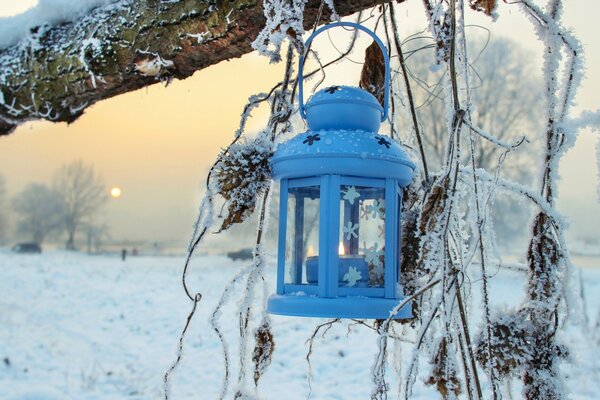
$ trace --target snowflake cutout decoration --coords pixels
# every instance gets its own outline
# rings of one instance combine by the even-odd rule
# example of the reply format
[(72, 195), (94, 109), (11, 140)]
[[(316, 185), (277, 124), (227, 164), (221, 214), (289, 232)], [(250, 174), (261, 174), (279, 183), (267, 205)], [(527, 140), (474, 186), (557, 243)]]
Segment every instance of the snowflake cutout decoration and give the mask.
[(351, 205), (354, 205), (354, 201), (358, 198), (360, 197), (360, 193), (356, 190), (355, 186), (350, 186), (344, 193), (343, 199), (348, 201)]
[(378, 225), (378, 232), (379, 230), (378, 237), (380, 238), (384, 236), (385, 232), (385, 226), (383, 225)]
[(369, 220), (369, 213), (367, 209), (367, 206), (363, 205), (360, 209), (360, 218), (365, 220)]
[(382, 201), (375, 200), (372, 205), (367, 205), (366, 208), (366, 213), (371, 215), (374, 218), (384, 218), (385, 209), (384, 205)]
[(384, 272), (384, 264), (380, 262), (378, 264), (374, 265), (373, 272), (376, 276), (377, 279), (379, 279), (383, 278)]
[(310, 146), (312, 146), (315, 141), (320, 141), (320, 139), (319, 134), (310, 134), (312, 135), (308, 135), (306, 139), (303, 142), (303, 144), (307, 144)]
[(359, 228), (359, 224), (354, 224), (350, 221), (348, 221), (346, 225), (343, 228), (343, 232), (345, 235), (345, 239), (350, 241), (351, 237), (358, 238), (358, 234), (357, 231)]
[(334, 94), (336, 91), (341, 90), (341, 87), (337, 86), (333, 86), (329, 87), (324, 90), (325, 92), (330, 94)]
[(378, 144), (380, 145), (384, 145), (388, 150), (390, 148), (391, 142), (384, 137), (380, 136), (376, 136), (377, 141), (378, 139)]
[(356, 284), (356, 282), (361, 280), (362, 278), (362, 273), (352, 266), (350, 266), (347, 273), (343, 276), (343, 281), (347, 282), (347, 287), (354, 287)]
[(361, 249), (364, 253), (366, 262), (377, 267), (382, 264), (380, 257), (384, 256), (384, 250), (378, 248), (379, 244), (375, 243), (374, 245), (368, 248), (367, 248), (365, 244), (365, 248)]

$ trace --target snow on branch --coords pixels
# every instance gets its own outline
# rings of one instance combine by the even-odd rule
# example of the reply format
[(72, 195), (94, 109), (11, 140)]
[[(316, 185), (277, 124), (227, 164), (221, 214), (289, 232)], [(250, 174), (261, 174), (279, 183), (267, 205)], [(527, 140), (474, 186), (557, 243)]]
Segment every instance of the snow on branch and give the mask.
[(303, 44), (302, 37), (304, 33), (303, 18), (305, 4), (305, 0), (264, 0), (264, 14), (267, 21), (265, 26), (256, 39), (252, 44), (252, 47), (257, 50), (259, 54), (268, 56), (272, 62), (277, 62), (281, 61), (281, 47), (285, 39), (289, 40), (299, 53), (303, 53)]
[(38, 3), (33, 7), (23, 13), (10, 17), (4, 17), (0, 18), (0, 50), (16, 44), (24, 37), (28, 35), (32, 29), (42, 26), (52, 26), (62, 24), (69, 23), (88, 14), (92, 9), (115, 2), (115, 0), (45, 0)]
[[(251, 45), (266, 25), (262, 0), (218, 0), (209, 2), (193, 0), (168, 1), (90, 0), (80, 2), (70, 11), (64, 11), (65, 0), (51, 0), (25, 16), (0, 20), (0, 33), (15, 25), (32, 26), (25, 32), (18, 30), (20, 41), (14, 42), (16, 36), (0, 36), (7, 48), (0, 50), (0, 135), (7, 134), (26, 121), (44, 119), (56, 122), (73, 122), (90, 106), (98, 101), (154, 84), (189, 77), (196, 71), (228, 59), (239, 57), (254, 50)], [(316, 0), (304, 1), (297, 0), (294, 13), (304, 16), (289, 26), (299, 33), (314, 25), (318, 16), (324, 18), (319, 22), (326, 22), (332, 13), (329, 7), (321, 8), (321, 2)], [(337, 3), (336, 12), (342, 17), (381, 4), (383, 0), (357, 0)], [(48, 12), (45, 7), (52, 7), (52, 13)], [(25, 18), (27, 23), (16, 23)], [(46, 17), (42, 19), (42, 8)]]
[[(506, 179), (494, 176), (484, 169), (478, 168), (475, 172), (477, 177), (481, 182), (503, 190), (507, 194), (517, 197), (521, 197), (529, 200), (543, 212), (549, 216), (559, 225), (566, 226), (564, 219), (552, 205), (548, 203), (544, 197), (534, 192), (526, 186)], [(474, 172), (469, 168), (461, 168), (461, 174), (466, 179)]]

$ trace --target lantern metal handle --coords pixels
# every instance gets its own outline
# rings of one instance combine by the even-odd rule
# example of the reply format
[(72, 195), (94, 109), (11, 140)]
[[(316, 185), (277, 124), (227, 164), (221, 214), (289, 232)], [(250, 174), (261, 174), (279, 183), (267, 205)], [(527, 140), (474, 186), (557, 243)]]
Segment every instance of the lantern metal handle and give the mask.
[[(383, 123), (387, 118), (388, 114), (389, 100), (390, 71), (389, 58), (386, 47), (376, 34), (372, 31), (359, 24), (351, 22), (336, 22), (321, 27), (311, 34), (305, 43), (305, 49), (308, 49), (314, 38), (319, 34), (329, 29), (342, 26), (351, 27), (362, 31), (370, 35), (379, 46), (383, 53), (385, 69), (384, 90), (384, 97), (383, 110), (381, 120)], [(303, 94), (303, 71), (305, 59), (305, 54), (300, 56), (299, 65), (298, 77), (299, 93), (299, 111), (302, 118), (306, 119), (307, 117), (304, 105)]]

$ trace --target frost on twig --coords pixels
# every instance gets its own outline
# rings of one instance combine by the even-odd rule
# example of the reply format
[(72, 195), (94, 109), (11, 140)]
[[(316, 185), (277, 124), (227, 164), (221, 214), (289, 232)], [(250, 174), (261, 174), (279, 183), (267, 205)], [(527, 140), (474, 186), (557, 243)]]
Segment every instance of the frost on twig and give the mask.
[(281, 49), (282, 45), (287, 38), (295, 48), (299, 54), (303, 53), (304, 49), (302, 38), (304, 31), (303, 21), (305, 0), (263, 0), (264, 14), (267, 20), (266, 25), (252, 44), (252, 47), (257, 50), (259, 54), (268, 56), (272, 63), (281, 61)]
[(221, 230), (225, 230), (235, 223), (242, 223), (254, 212), (257, 199), (263, 194), (270, 184), (270, 168), (269, 161), (273, 152), (273, 143), (265, 135), (260, 135), (255, 139), (249, 140), (243, 139), (230, 147), (227, 153), (223, 155), (215, 167), (216, 183), (215, 181), (216, 190), (225, 200), (226, 213), (221, 226)]
[(332, 326), (340, 321), (339, 317), (335, 319), (332, 319), (324, 323), (317, 325), (314, 329), (310, 337), (307, 341), (308, 349), (305, 359), (307, 363), (307, 381), (309, 388), (309, 397), (312, 390), (312, 368), (311, 357), (313, 352), (314, 342), (319, 332), (323, 329), (322, 335), (320, 336), (324, 338), (327, 333), (332, 327)]
[[(470, 89), (470, 67), (466, 43), (464, 9), (470, 5), (487, 13), (492, 13), (497, 2), (465, 1), (448, 2), (424, 0), (437, 53), (439, 66), (445, 73), (441, 86), (446, 107), (445, 158), (440, 170), (423, 179), (423, 171), (418, 171), (413, 183), (403, 194), (400, 277), (404, 298), (390, 313), (390, 317), (372, 324), (359, 323), (375, 331), (378, 350), (371, 370), (373, 399), (387, 399), (390, 390), (387, 367), (390, 340), (394, 340), (394, 349), (408, 345), (405, 373), (398, 393), (408, 400), (419, 377), (419, 367), (425, 360), (430, 364), (419, 380), (434, 387), (443, 398), (499, 399), (501, 382), (516, 377), (522, 378), (526, 398), (559, 398), (563, 395), (558, 372), (558, 363), (569, 353), (555, 338), (568, 295), (570, 260), (564, 236), (564, 222), (555, 209), (556, 169), (559, 157), (574, 140), (576, 128), (590, 123), (568, 118), (574, 90), (579, 81), (578, 44), (559, 23), (559, 1), (554, 1), (556, 12), (543, 11), (527, 0), (519, 3), (537, 23), (548, 50), (544, 68), (547, 84), (547, 125), (542, 137), (526, 136), (533, 141), (542, 141), (546, 149), (541, 156), (544, 172), (540, 188), (531, 188), (499, 177), (506, 155), (522, 144), (525, 139), (510, 143), (494, 132), (482, 129), (472, 120), (475, 107)], [(216, 215), (222, 216), (221, 231), (248, 218), (253, 212), (258, 211), (259, 219), (253, 261), (241, 269), (227, 285), (211, 319), (211, 326), (221, 343), (226, 370), (220, 398), (227, 396), (234, 374), (228, 335), (221, 326), (223, 307), (237, 295), (239, 300), (235, 315), (239, 330), (239, 366), (233, 396), (247, 399), (251, 378), (257, 388), (272, 359), (275, 340), (264, 306), (266, 295), (258, 293), (257, 285), (264, 281), (266, 263), (263, 245), (263, 235), (268, 224), (267, 211), (271, 192), (268, 164), (277, 136), (293, 131), (289, 118), (294, 113), (292, 67), (294, 58), (301, 49), (302, 13), (303, 2), (266, 1), (265, 8), (268, 24), (256, 46), (274, 61), (278, 60), (282, 41), (287, 38), (290, 42), (284, 80), (269, 92), (252, 97), (243, 112), (239, 128), (230, 146), (224, 150), (209, 174), (207, 192), (192, 240), (191, 251), (212, 225)], [(498, 265), (491, 207), (499, 191), (531, 201), (537, 210), (528, 251), (528, 283), (523, 304), (510, 312), (492, 312), (489, 286), (493, 278), (490, 266)], [(267, 101), (271, 108), (271, 116), (267, 125), (254, 140), (245, 137), (245, 122), (254, 108)], [(499, 151), (498, 164), (485, 170), (474, 155), (481, 142)], [(308, 342), (308, 386), (311, 391), (312, 364), (315, 338), (340, 320), (335, 319), (316, 326)], [(411, 303), (414, 315), (411, 321), (393, 321), (393, 315)], [(374, 74), (364, 81), (378, 87), (378, 61), (371, 57)], [(383, 23), (388, 42), (395, 38), (395, 24)], [(393, 326), (401, 326), (414, 340), (396, 337)], [(473, 305), (471, 293), (475, 287), (481, 288), (482, 301)], [(353, 226), (346, 225), (341, 232), (349, 237), (361, 233)], [(394, 90), (395, 106), (403, 107), (404, 94)], [(220, 198), (224, 202), (221, 214), (214, 210)], [(397, 5), (389, 4), (377, 11), (386, 22), (383, 9)], [(485, 372), (490, 379), (483, 385), (480, 376)], [(356, 278), (348, 274), (346, 281), (350, 286)], [(391, 59), (396, 64), (400, 58), (392, 52)], [(568, 74), (558, 76), (562, 64)], [(408, 72), (395, 64), (394, 71)], [(478, 333), (472, 334), (473, 326), (478, 326)], [(481, 315), (480, 321), (474, 321), (474, 315)], [(398, 40), (396, 52), (402, 51)]]
[(458, 377), (458, 372), (453, 355), (456, 351), (447, 337), (443, 337), (437, 346), (434, 356), (431, 361), (433, 367), (429, 375), (426, 379), (426, 384), (435, 386), (437, 391), (441, 394), (444, 399), (456, 397), (461, 394), (461, 383)]

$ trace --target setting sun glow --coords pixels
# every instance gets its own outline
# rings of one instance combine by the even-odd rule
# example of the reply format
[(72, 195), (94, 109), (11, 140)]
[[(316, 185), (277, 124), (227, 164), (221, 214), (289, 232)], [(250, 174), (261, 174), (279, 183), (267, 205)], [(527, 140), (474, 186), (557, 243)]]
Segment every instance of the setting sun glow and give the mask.
[(121, 189), (118, 187), (114, 187), (110, 190), (110, 194), (112, 198), (117, 198), (121, 196)]

